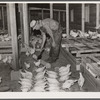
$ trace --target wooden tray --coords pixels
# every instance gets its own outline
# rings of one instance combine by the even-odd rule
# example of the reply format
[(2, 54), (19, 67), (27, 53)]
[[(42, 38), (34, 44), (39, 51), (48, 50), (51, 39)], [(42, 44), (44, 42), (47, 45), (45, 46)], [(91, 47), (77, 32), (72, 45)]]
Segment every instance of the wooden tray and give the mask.
[(71, 53), (71, 54), (75, 54), (77, 58), (78, 57), (84, 56), (84, 54), (91, 54), (98, 53), (99, 55), (100, 51), (100, 40), (99, 39), (95, 40), (96, 39), (91, 40), (93, 39), (80, 38), (76, 39), (72, 38), (73, 39), (63, 39), (62, 42), (62, 47), (64, 47), (64, 49), (65, 49)]

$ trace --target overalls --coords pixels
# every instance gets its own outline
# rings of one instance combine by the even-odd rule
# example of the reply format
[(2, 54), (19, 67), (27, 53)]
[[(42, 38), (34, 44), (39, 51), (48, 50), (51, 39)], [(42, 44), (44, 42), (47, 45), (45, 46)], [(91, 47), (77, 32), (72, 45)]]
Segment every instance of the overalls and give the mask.
[(44, 32), (45, 33), (49, 34), (52, 40), (50, 52), (49, 57), (50, 58), (46, 61), (48, 62), (52, 62), (56, 61), (57, 58), (58, 60), (60, 50), (62, 35), (62, 29), (60, 25), (57, 21), (56, 21), (52, 19), (49, 18), (45, 19), (41, 21), (42, 25), (40, 28), (40, 30)]

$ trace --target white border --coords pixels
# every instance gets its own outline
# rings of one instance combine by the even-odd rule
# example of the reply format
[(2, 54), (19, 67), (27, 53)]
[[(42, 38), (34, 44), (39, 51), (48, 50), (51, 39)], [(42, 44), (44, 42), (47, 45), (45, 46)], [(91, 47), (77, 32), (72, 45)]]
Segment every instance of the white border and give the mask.
[(96, 98), (100, 98), (100, 92), (87, 92), (89, 93), (85, 92), (45, 92), (47, 93), (41, 92), (36, 92), (38, 93), (34, 92), (25, 92), (27, 93), (19, 92), (7, 92), (9, 93), (5, 92), (4, 93), (0, 93), (0, 98), (5, 99), (5, 98), (8, 99), (13, 99), (11, 98), (20, 99), (28, 99), (35, 98), (39, 99), (44, 98), (57, 98), (55, 99), (60, 98), (58, 99), (63, 98), (72, 98), (70, 99), (79, 98), (92, 98), (90, 99)]
[[(14, 99), (12, 98), (19, 99), (30, 99), (34, 98), (32, 99), (38, 98), (36, 99), (46, 98), (50, 98), (48, 99), (52, 98), (50, 99), (55, 98), (57, 99), (58, 97), (59, 99), (62, 98), (69, 98), (73, 99), (78, 98), (100, 98), (100, 92), (52, 92), (54, 93), (50, 92), (45, 92), (47, 93), (39, 92), (25, 92), (27, 93), (19, 92), (1, 92), (0, 95), (0, 99)], [(97, 4), (95, 3), (100, 3), (100, 1), (83, 1), (85, 2), (81, 1), (70, 1), (72, 2), (66, 1), (61, 1), (63, 2), (59, 1), (60, 2), (56, 1), (58, 2), (52, 1), (40, 1), (42, 2), (37, 1), (33, 1), (29, 2), (31, 1), (22, 2), (18, 1), (14, 2), (12, 1), (8, 2), (4, 1), (5, 2), (0, 2), (1, 3), (61, 3), (59, 4), (64, 3), (86, 3), (95, 4), (93, 3)]]
[[(77, 3), (90, 3), (90, 4), (94, 4), (95, 3), (96, 4), (96, 3), (100, 3), (100, 1), (95, 1), (95, 0), (94, 1), (57, 1), (57, 2), (54, 1), (41, 1), (41, 0), (40, 1), (26, 1), (26, 2), (25, 1), (22, 2), (22, 1), (10, 1), (8, 2), (8, 1), (0, 1), (0, 3), (60, 3), (61, 4), (62, 3), (63, 4), (63, 3), (70, 3), (71, 4), (72, 3), (72, 4), (74, 3), (77, 4)], [(41, 2), (40, 2), (41, 1)]]

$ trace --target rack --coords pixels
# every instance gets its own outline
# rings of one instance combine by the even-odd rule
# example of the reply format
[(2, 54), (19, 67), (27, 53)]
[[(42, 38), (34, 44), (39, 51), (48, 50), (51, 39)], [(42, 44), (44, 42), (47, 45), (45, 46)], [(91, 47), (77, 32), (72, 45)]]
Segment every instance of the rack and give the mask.
[(99, 54), (100, 52), (100, 39), (94, 39), (80, 38), (72, 38), (68, 39), (63, 39), (62, 44), (62, 46), (72, 54), (75, 54), (76, 57), (81, 57), (89, 54), (96, 55), (94, 54)]

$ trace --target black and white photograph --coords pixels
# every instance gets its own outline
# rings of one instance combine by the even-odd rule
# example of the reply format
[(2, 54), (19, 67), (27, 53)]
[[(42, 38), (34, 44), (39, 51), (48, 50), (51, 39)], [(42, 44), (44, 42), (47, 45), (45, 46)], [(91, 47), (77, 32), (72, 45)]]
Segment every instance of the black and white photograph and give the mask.
[(91, 92), (95, 93), (100, 92), (100, 2), (93, 2), (95, 3), (89, 2), (60, 2), (4, 2), (0, 4), (0, 92), (11, 92), (9, 93), (16, 92), (25, 92), (38, 93), (42, 92), (47, 93), (54, 93), (58, 92), (63, 93), (74, 92), (83, 93), (83, 92), (87, 93)]

